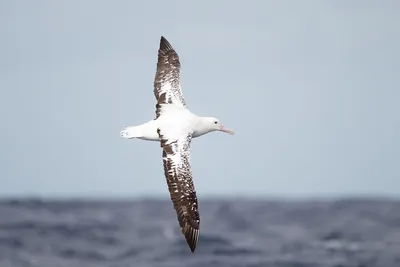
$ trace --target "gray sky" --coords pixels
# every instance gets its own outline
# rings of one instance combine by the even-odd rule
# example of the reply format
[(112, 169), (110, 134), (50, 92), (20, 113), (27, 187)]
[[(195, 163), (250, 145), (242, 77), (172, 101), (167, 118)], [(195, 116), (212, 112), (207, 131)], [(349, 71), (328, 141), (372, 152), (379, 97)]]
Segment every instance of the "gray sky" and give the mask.
[(169, 1), (4, 1), (0, 2), (0, 121), (0, 195), (79, 196), (113, 196), (117, 197), (156, 196), (168, 197), (159, 143), (136, 140), (124, 140), (118, 136), (123, 126), (143, 123), (153, 118), (155, 101), (152, 90), (160, 35), (164, 35), (176, 49), (181, 59), (183, 92), (191, 110), (199, 115), (214, 116), (236, 131), (235, 137), (216, 132), (193, 140), (191, 159), (198, 196), (214, 195), (301, 196), (334, 196), (367, 194), (396, 196), (400, 194), (400, 22), (398, 1), (203, 1), (199, 2)]

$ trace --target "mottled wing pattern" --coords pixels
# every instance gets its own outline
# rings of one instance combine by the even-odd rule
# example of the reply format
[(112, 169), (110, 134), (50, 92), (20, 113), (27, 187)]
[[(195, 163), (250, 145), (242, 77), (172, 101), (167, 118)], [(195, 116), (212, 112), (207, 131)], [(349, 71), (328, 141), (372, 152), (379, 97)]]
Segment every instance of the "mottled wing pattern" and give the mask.
[(179, 57), (169, 42), (162, 36), (160, 42), (160, 46), (158, 52), (158, 57), (157, 68), (155, 76), (154, 85), (154, 94), (157, 101), (156, 108), (156, 118), (158, 118), (160, 114), (161, 110), (161, 104), (173, 104), (179, 106), (186, 106), (186, 104), (182, 93), (180, 81), (180, 62)]
[(162, 132), (159, 128), (158, 132), (163, 150), (163, 160), (165, 176), (173, 205), (183, 234), (192, 252), (195, 251), (197, 244), (199, 235), (200, 219), (198, 209), (198, 205), (196, 193), (193, 183), (190, 162), (190, 145), (192, 137), (192, 134), (187, 134), (176, 140), (171, 141), (165, 139)]

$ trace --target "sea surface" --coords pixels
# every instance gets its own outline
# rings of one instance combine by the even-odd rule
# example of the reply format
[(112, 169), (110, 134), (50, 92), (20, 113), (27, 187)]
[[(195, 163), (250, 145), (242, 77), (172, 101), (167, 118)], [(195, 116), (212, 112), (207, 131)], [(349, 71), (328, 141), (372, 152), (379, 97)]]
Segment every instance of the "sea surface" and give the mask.
[(180, 232), (172, 204), (169, 200), (103, 201), (77, 201), (11, 200), (1, 200), (0, 205), (0, 267), (34, 266), (39, 267), (127, 267), (168, 266), (203, 267), (209, 266), (296, 267), (400, 267), (400, 201), (365, 199), (361, 200), (303, 201), (242, 200), (238, 199), (212, 200), (200, 199), (201, 232), (197, 249), (193, 255)]

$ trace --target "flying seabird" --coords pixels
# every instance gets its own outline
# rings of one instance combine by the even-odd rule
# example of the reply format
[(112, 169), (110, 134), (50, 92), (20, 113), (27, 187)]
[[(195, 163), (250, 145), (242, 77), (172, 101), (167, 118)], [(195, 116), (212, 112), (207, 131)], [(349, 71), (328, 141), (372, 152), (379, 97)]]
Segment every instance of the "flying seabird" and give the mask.
[(214, 131), (222, 131), (233, 135), (234, 131), (223, 126), (217, 118), (211, 117), (203, 117), (193, 114), (188, 108), (183, 96), (180, 81), (180, 61), (178, 55), (166, 38), (161, 35), (158, 57), (157, 68), (154, 83), (154, 93), (156, 100), (156, 114), (155, 118), (141, 125), (125, 127), (120, 133), (121, 137), (128, 139), (136, 138), (149, 141), (159, 141), (162, 149), (164, 172), (170, 195), (183, 234), (192, 252), (194, 252), (198, 243), (200, 220), (198, 208), (198, 203), (193, 181), (190, 163), (190, 145), (192, 139)]

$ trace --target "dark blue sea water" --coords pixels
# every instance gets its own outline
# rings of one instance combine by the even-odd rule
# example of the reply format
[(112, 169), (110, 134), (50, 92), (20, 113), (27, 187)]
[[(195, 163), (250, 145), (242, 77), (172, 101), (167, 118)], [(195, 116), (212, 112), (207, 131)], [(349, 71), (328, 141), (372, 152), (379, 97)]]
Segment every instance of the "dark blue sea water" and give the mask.
[(200, 199), (201, 230), (197, 251), (192, 255), (179, 229), (175, 214), (170, 201), (145, 200), (141, 201), (61, 201), (5, 200), (0, 203), (0, 267), (36, 266), (41, 267), (97, 267), (186, 266), (201, 267), (205, 266), (300, 267), (351, 267), (367, 267), (371, 266), (394, 267), (400, 266), (400, 201), (367, 200), (313, 201), (292, 201), (208, 200)]

